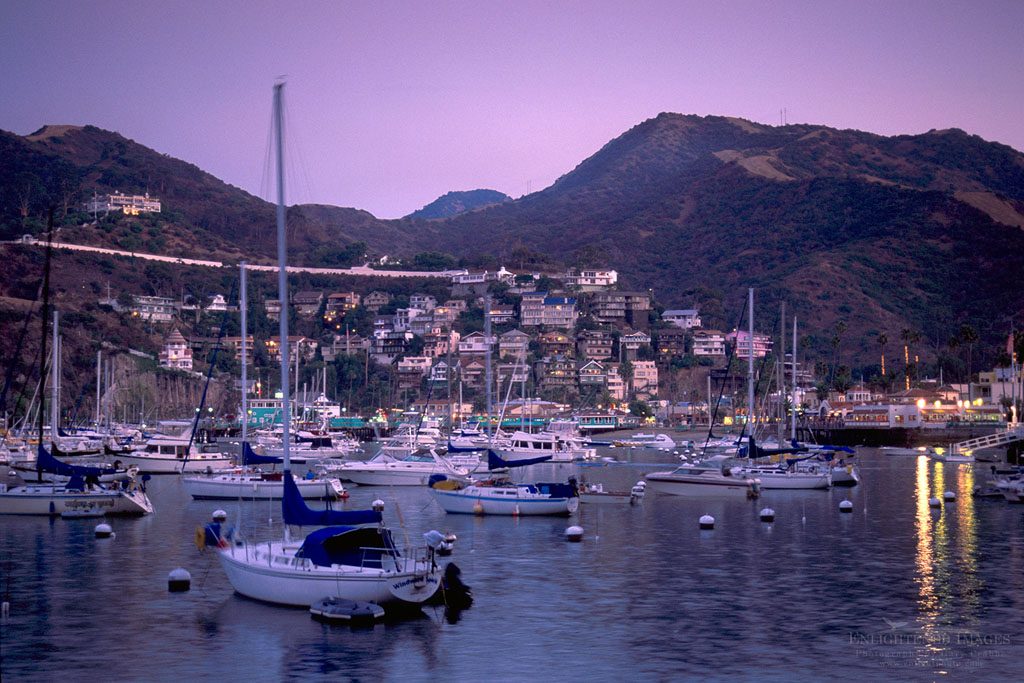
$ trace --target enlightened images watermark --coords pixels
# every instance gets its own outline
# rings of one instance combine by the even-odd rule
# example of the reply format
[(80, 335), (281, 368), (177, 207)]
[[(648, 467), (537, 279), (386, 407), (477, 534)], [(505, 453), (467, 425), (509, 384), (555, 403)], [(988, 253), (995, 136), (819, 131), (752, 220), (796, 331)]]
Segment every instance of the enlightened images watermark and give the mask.
[(972, 668), (981, 666), (983, 661), (996, 656), (998, 647), (1014, 644), (1013, 635), (1005, 633), (982, 633), (970, 630), (936, 626), (909, 626), (909, 622), (883, 619), (889, 628), (870, 631), (848, 631), (847, 644), (856, 648), (856, 655), (874, 660), (879, 666), (898, 668), (903, 667), (926, 668)]

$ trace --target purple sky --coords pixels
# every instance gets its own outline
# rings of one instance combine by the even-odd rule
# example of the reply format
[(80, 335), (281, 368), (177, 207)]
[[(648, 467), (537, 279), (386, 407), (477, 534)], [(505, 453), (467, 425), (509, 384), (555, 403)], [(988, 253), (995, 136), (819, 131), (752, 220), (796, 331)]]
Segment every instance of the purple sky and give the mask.
[(278, 75), (288, 76), (289, 203), (318, 202), (365, 209), (380, 217), (403, 216), (450, 190), (490, 187), (514, 196), (544, 188), (626, 129), (663, 111), (731, 115), (775, 125), (784, 106), (789, 120), (896, 135), (953, 126), (1024, 150), (1024, 77), (1024, 1), (750, 2), (708, 1), (468, 2), (62, 2), (11, 0), (0, 4), (0, 128), (24, 135), (47, 123), (91, 124), (118, 132), (152, 148), (193, 163), (230, 183), (267, 197), (266, 164), (272, 85)]

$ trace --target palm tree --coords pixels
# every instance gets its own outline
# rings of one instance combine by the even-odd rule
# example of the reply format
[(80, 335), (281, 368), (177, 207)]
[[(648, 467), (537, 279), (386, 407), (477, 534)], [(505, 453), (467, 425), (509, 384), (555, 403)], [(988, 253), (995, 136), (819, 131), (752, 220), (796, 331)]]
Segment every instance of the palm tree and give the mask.
[(888, 341), (887, 335), (883, 332), (878, 335), (877, 340), (880, 349), (881, 365), (881, 374), (883, 378), (886, 376), (885, 361), (885, 348)]
[(909, 361), (910, 356), (909, 351), (910, 345), (920, 340), (920, 334), (911, 328), (904, 328), (901, 332), (901, 338), (904, 343), (905, 363), (905, 380), (906, 388), (908, 391), (910, 387), (911, 371), (911, 367)]
[(958, 334), (960, 342), (967, 346), (967, 368), (968, 398), (972, 400), (971, 390), (972, 368), (972, 355), (973, 345), (979, 341), (979, 336), (976, 330), (969, 324), (963, 324), (960, 329)]

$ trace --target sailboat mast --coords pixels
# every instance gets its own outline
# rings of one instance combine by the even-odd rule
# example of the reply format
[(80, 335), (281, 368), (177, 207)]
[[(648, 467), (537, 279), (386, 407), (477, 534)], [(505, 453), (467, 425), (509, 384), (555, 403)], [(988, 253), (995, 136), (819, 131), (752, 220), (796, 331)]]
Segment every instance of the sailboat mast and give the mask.
[(100, 430), (101, 411), (100, 410), (101, 396), (102, 380), (101, 382), (102, 372), (102, 351), (97, 351), (97, 363), (96, 367), (97, 371), (96, 404), (96, 417), (95, 421), (97, 430)]
[[(279, 274), (278, 283), (280, 308), (279, 327), (281, 361), (280, 366), (282, 401), (281, 407), (283, 434), (283, 460), (284, 470), (290, 470), (290, 433), (291, 411), (289, 381), (288, 316), (288, 308), (286, 260), (286, 232), (285, 225), (283, 139), (283, 82), (274, 85), (274, 108), (278, 199), (276, 212)], [(285, 526), (286, 536), (289, 532)]]
[(487, 432), (489, 438), (492, 433), (491, 420), (493, 411), (492, 394), (491, 344), (491, 301), (489, 293), (484, 300), (484, 342), (486, 347), (485, 364), (486, 401), (487, 419)]
[(248, 391), (247, 370), (247, 293), (246, 262), (242, 261), (240, 265), (240, 315), (241, 337), (240, 344), (241, 354), (242, 416), (241, 436), (243, 445), (247, 440), (248, 412), (247, 389)]
[(749, 329), (748, 350), (748, 396), (747, 409), (748, 436), (753, 436), (754, 424), (754, 350), (753, 346), (754, 324), (754, 289), (749, 287), (748, 294), (748, 325)]
[(784, 439), (785, 429), (785, 405), (784, 401), (785, 385), (784, 361), (785, 355), (785, 334), (786, 330), (785, 321), (785, 302), (781, 302), (780, 321), (780, 352), (777, 357), (779, 359), (777, 364), (778, 370), (777, 378), (778, 396), (779, 397), (777, 414), (779, 418), (777, 433), (780, 447)]
[(51, 442), (56, 442), (58, 432), (59, 420), (59, 397), (60, 389), (59, 385), (60, 369), (59, 336), (59, 312), (54, 309), (53, 314), (52, 343), (51, 382), (52, 395), (51, 400)]
[(792, 412), (791, 437), (794, 441), (796, 437), (797, 405), (797, 318), (794, 314), (793, 323), (792, 356), (792, 396), (791, 400)]

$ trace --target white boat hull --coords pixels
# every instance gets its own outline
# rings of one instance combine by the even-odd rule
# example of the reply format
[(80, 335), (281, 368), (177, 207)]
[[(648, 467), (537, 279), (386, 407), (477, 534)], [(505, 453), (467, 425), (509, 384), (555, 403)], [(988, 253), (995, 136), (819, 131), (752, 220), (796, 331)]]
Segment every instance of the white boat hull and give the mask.
[(298, 546), (288, 546), (278, 543), (240, 544), (219, 550), (218, 554), (229, 581), (236, 592), (250, 598), (276, 604), (307, 607), (329, 596), (381, 604), (401, 602), (422, 603), (434, 595), (440, 586), (440, 575), (429, 563), (404, 560), (397, 570), (340, 566), (322, 567), (295, 556)]
[(222, 454), (202, 454), (191, 456), (187, 461), (181, 458), (146, 455), (143, 451), (137, 453), (118, 455), (117, 459), (126, 467), (137, 467), (140, 473), (157, 474), (177, 474), (183, 471), (183, 465), (185, 473), (199, 473), (209, 471), (218, 471), (234, 466), (230, 457)]
[(471, 486), (460, 490), (448, 490), (430, 489), (436, 501), (447, 513), (516, 516), (536, 515), (569, 516), (578, 510), (579, 497), (569, 497), (553, 498), (541, 496), (499, 495)]
[(749, 481), (737, 478), (732, 481), (706, 481), (700, 482), (673, 477), (666, 473), (652, 473), (645, 477), (649, 489), (662, 493), (697, 498), (743, 498), (756, 497), (757, 491)]
[(0, 514), (27, 515), (55, 515), (82, 510), (101, 510), (108, 515), (145, 515), (153, 512), (153, 507), (145, 493), (137, 489), (130, 492), (101, 490), (83, 491), (67, 491), (59, 486), (29, 484), (10, 488), (0, 487)]
[(831, 478), (828, 472), (818, 474), (792, 473), (775, 473), (755, 472), (755, 476), (759, 479), (763, 490), (817, 490), (830, 488)]
[[(185, 491), (195, 499), (214, 500), (282, 500), (284, 487), (283, 481), (269, 481), (261, 479), (258, 475), (221, 474), (210, 477), (187, 477), (182, 480)], [(314, 480), (295, 479), (297, 488), (304, 499), (311, 500), (339, 499), (347, 495), (338, 479)]]
[(372, 470), (346, 469), (340, 473), (346, 480), (361, 486), (424, 486), (428, 484), (429, 477), (435, 473), (450, 474), (439, 469), (430, 471), (411, 469), (378, 469)]

